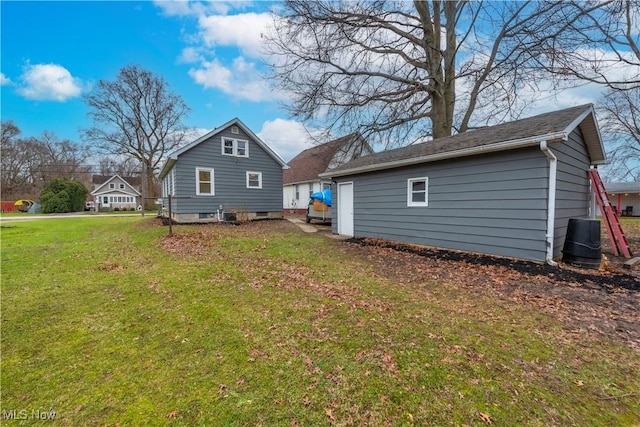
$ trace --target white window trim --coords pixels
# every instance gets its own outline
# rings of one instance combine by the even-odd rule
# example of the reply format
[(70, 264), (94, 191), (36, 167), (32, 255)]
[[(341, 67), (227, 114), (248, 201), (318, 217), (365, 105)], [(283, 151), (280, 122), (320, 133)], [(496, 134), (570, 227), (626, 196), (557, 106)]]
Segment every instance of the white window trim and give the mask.
[(125, 185), (124, 183), (120, 183), (119, 185), (119, 189), (125, 189)]
[[(214, 176), (214, 168), (195, 167), (195, 172), (196, 195), (211, 196), (215, 195), (215, 189), (214, 185), (215, 181)], [(202, 171), (210, 172), (210, 176), (211, 192), (209, 193), (200, 193), (200, 185), (199, 172)]]
[(115, 189), (115, 183), (109, 183), (109, 189)]
[[(246, 173), (246, 187), (249, 189), (262, 189), (262, 172), (258, 172), (248, 171)], [(250, 174), (253, 174), (258, 175), (258, 180), (259, 182), (257, 187), (255, 186), (250, 186), (250, 182), (249, 178)]]
[[(249, 141), (241, 139), (226, 137), (222, 136), (221, 139), (221, 154), (227, 156), (244, 157), (249, 158)], [(245, 143), (245, 155), (238, 155), (238, 145), (239, 141)], [(233, 145), (232, 152), (231, 154), (225, 152), (225, 141), (232, 141)]]
[[(428, 207), (428, 194), (429, 182), (428, 177), (420, 177), (418, 178), (411, 178), (407, 180), (407, 207)], [(412, 198), (413, 193), (412, 186), (413, 182), (419, 182), (424, 180), (425, 184), (425, 202), (414, 202)]]

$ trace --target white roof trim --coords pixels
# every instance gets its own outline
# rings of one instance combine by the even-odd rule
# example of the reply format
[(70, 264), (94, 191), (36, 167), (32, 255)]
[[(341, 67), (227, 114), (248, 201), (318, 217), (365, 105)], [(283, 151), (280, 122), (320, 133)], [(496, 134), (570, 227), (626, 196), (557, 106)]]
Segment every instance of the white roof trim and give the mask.
[[(132, 190), (135, 192), (131, 194), (134, 195), (140, 196), (142, 194), (136, 190), (133, 186), (120, 176), (118, 174), (114, 175), (89, 194), (94, 195), (101, 194), (100, 190), (116, 178), (118, 178), (127, 186)], [(119, 190), (117, 189), (108, 189), (111, 190)]]
[(490, 144), (446, 152), (388, 162), (362, 166), (350, 169), (333, 172), (329, 171), (318, 175), (322, 178), (327, 178), (343, 176), (371, 171), (374, 171), (430, 162), (485, 153), (496, 152), (538, 145), (542, 141), (568, 140), (567, 132), (557, 132), (554, 133)]
[(265, 151), (278, 163), (284, 168), (287, 166), (282, 157), (263, 141), (241, 121), (237, 118), (234, 118), (183, 147), (171, 153), (167, 159), (159, 175), (160, 179), (164, 178), (179, 156), (192, 148), (222, 132), (224, 130), (234, 125), (239, 127), (248, 135)]

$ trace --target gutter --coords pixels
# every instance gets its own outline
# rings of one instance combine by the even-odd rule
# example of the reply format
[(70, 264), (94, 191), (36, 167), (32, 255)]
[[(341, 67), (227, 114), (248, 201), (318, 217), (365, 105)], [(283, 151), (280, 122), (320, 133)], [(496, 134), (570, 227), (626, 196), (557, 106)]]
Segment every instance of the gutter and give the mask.
[(554, 234), (555, 218), (556, 190), (557, 162), (557, 157), (552, 153), (547, 144), (547, 140), (542, 140), (540, 143), (540, 150), (542, 151), (549, 161), (548, 205), (547, 210), (547, 221), (546, 244), (546, 262), (552, 266), (557, 266), (557, 263), (553, 259)]
[(563, 131), (548, 134), (484, 145), (457, 150), (392, 161), (371, 165), (367, 165), (333, 172), (329, 171), (318, 175), (321, 178), (330, 178), (393, 168), (410, 165), (481, 154), (508, 150), (533, 146), (538, 145), (540, 141), (557, 141), (561, 140), (566, 141), (568, 137), (567, 133)]

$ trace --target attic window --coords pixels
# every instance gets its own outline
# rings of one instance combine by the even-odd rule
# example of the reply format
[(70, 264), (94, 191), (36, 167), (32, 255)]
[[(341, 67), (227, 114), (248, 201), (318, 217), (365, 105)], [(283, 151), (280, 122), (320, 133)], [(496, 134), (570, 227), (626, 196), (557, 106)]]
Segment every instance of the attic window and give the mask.
[(225, 155), (240, 157), (249, 157), (248, 150), (248, 141), (231, 138), (222, 137), (222, 154)]
[(231, 129), (231, 133), (234, 134), (239, 134), (239, 130), (237, 126), (232, 126)]
[(120, 183), (119, 186), (120, 189), (125, 189), (125, 185), (122, 183)]
[(115, 189), (115, 183), (110, 183), (109, 186), (110, 189)]

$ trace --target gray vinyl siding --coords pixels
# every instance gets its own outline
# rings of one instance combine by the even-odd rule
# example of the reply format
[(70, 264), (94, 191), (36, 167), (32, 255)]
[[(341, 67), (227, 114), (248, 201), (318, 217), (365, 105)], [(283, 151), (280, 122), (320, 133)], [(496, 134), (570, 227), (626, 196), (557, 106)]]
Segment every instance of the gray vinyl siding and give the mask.
[(568, 141), (561, 143), (551, 144), (550, 148), (558, 159), (556, 187), (556, 200), (554, 238), (554, 258), (561, 258), (566, 234), (569, 218), (584, 218), (589, 216), (590, 185), (587, 172), (590, 166), (590, 159), (580, 129), (576, 128), (569, 136)]
[[(172, 202), (174, 213), (181, 214), (215, 213), (221, 204), (224, 211), (236, 210), (248, 212), (282, 212), (282, 167), (254, 141), (239, 128), (239, 134), (233, 134), (228, 128), (179, 155), (174, 167), (175, 171), (175, 198)], [(214, 170), (214, 196), (196, 195), (196, 168), (210, 168)], [(222, 136), (249, 141), (249, 157), (241, 157), (222, 155)], [(246, 175), (248, 171), (262, 173), (262, 189), (246, 188)]]
[[(337, 182), (354, 182), (354, 237), (372, 237), (438, 247), (543, 261), (546, 253), (545, 246), (548, 175), (547, 159), (537, 147), (488, 155), (483, 155), (342, 177)], [(407, 207), (407, 179), (428, 176), (428, 207)], [(333, 217), (337, 218), (338, 197), (334, 197)], [(337, 221), (333, 221), (332, 229), (337, 233)]]

